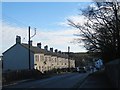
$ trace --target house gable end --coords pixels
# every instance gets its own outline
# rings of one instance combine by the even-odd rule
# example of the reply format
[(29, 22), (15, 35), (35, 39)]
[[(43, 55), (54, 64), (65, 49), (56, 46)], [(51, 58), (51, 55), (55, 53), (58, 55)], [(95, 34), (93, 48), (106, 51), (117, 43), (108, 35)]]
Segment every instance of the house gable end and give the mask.
[(2, 53), (3, 55), (10, 50), (16, 46), (18, 44), (15, 44), (8, 49)]
[[(8, 49), (2, 53), (3, 55), (7, 52), (13, 48), (17, 45), (20, 44), (18, 45), (20, 45), (26, 49), (29, 49), (27, 48), (21, 44), (17, 43), (19, 44), (16, 44), (15, 44)], [(36, 52), (33, 52), (31, 49), (30, 52), (34, 53)]]

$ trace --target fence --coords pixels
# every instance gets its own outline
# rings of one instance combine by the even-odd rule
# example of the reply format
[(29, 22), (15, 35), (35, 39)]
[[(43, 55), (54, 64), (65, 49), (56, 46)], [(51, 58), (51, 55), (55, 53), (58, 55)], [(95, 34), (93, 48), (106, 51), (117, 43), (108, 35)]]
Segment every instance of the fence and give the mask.
[(5, 73), (2, 74), (2, 83), (5, 84), (13, 81), (25, 79), (31, 79), (29, 78), (33, 79), (31, 78), (37, 78), (43, 75), (42, 74), (42, 73), (37, 70), (33, 70), (35, 69), (31, 70), (23, 70), (13, 71), (9, 71)]

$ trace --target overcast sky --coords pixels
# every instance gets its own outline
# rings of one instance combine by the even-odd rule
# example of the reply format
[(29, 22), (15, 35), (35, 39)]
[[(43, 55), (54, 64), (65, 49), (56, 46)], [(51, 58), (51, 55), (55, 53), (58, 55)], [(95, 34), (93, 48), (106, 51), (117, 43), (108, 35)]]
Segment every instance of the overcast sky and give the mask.
[(77, 37), (72, 34), (74, 34), (78, 32), (79, 31), (69, 26), (68, 25), (67, 19), (71, 19), (75, 21), (79, 21), (82, 24), (84, 21), (84, 17), (79, 15), (77, 15), (81, 13), (78, 9), (85, 8), (92, 3), (90, 2), (15, 2), (3, 2), (2, 5), (2, 49), (0, 52), (1, 53), (3, 52), (11, 46), (15, 44), (15, 39), (16, 35), (20, 35), (22, 39), (22, 43), (27, 43), (28, 39), (28, 26), (31, 26), (31, 34), (34, 34), (34, 28), (36, 28), (37, 32), (36, 37), (35, 35), (32, 39), (33, 41), (33, 45), (35, 45), (35, 47), (38, 42), (41, 42), (43, 47), (47, 44), (49, 48), (52, 47), (55, 49), (57, 49), (63, 51), (67, 51), (67, 47), (69, 46), (71, 47), (70, 51), (75, 52), (84, 52), (86, 51), (82, 43), (78, 45), (78, 44), (69, 43), (71, 42)]

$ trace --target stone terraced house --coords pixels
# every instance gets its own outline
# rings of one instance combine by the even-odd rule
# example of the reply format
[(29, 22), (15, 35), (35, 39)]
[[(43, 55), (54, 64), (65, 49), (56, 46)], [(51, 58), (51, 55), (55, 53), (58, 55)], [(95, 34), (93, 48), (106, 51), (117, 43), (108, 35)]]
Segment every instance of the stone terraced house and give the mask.
[[(62, 52), (57, 50), (56, 48), (54, 52), (52, 47), (51, 49), (50, 47), (50, 50), (48, 50), (48, 45), (44, 46), (44, 49), (41, 48), (41, 43), (37, 43), (37, 46), (32, 46), (32, 42), (31, 40), (30, 49), (30, 63), (31, 69), (36, 69), (42, 72), (47, 71), (54, 69), (63, 68), (68, 68), (68, 62), (70, 66), (70, 68), (74, 68), (75, 66), (75, 60), (74, 60), (70, 58), (68, 60), (68, 55)], [(28, 53), (29, 49), (29, 45), (27, 44), (21, 43), (21, 38), (20, 36), (16, 36), (16, 44), (15, 44), (3, 53), (3, 71), (12, 70), (20, 70), (29, 69), (29, 55)]]

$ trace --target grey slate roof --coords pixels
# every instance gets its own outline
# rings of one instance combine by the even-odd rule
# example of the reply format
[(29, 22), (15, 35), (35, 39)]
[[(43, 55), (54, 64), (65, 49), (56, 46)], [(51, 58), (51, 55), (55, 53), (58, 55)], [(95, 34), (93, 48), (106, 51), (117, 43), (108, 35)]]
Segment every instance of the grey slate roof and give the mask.
[[(40, 49), (39, 47), (31, 46), (30, 47), (30, 51), (32, 51), (34, 53), (44, 53), (44, 49)], [(29, 49), (29, 45), (27, 44), (22, 43), (21, 45), (26, 48)]]
[[(64, 58), (68, 58), (68, 56), (64, 54), (60, 53), (62, 54), (53, 52), (50, 51), (46, 51), (45, 49), (40, 49), (39, 47), (35, 46), (30, 46), (30, 51), (34, 53), (42, 53), (46, 55), (50, 55)], [(29, 49), (29, 45), (27, 44), (22, 43), (21, 45), (26, 48)]]
[[(55, 52), (47, 51), (44, 49), (40, 49), (39, 47), (35, 46), (30, 46), (30, 51), (34, 53), (42, 53), (46, 55), (50, 55), (58, 57), (66, 58), (67, 60), (68, 56), (67, 54), (60, 53), (56, 52), (58, 53)], [(27, 49), (29, 49), (29, 45), (25, 43), (21, 43), (23, 44), (19, 44), (20, 45)], [(14, 48), (14, 46), (18, 45), (16, 44), (14, 44), (14, 45), (4, 52), (2, 54), (6, 53), (8, 51), (12, 48)]]

